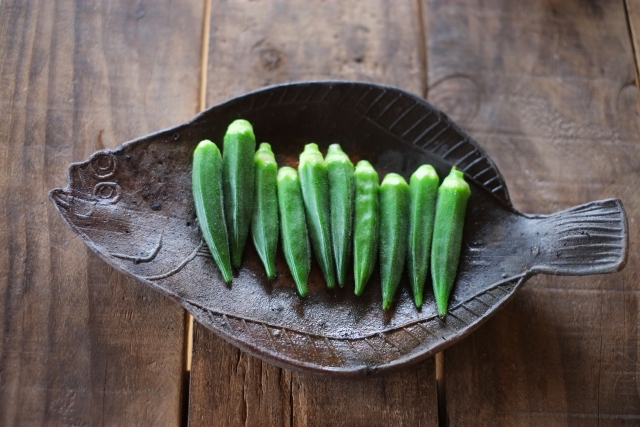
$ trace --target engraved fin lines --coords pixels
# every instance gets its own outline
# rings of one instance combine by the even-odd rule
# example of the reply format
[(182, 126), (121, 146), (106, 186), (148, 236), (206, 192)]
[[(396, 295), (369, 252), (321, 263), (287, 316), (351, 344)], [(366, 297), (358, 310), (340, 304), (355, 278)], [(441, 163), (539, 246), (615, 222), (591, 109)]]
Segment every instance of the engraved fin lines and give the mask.
[[(289, 104), (304, 103), (322, 104), (326, 102), (357, 112), (364, 118), (390, 133), (406, 140), (411, 133), (419, 136), (410, 138), (411, 143), (424, 149), (459, 167), (468, 177), (504, 201), (510, 203), (504, 180), (493, 163), (472, 138), (467, 135), (436, 108), (401, 91), (397, 91), (397, 96), (384, 97), (395, 90), (390, 88), (350, 83), (303, 83), (301, 90)], [(247, 102), (252, 102), (249, 111), (279, 104), (283, 101), (289, 88), (293, 88), (295, 84), (259, 92), (247, 98)], [(255, 97), (269, 96), (264, 105), (254, 106)], [(326, 90), (320, 99), (313, 99), (318, 86)], [(484, 169), (480, 172), (472, 170), (478, 162), (484, 160)], [(301, 92), (308, 89), (314, 92), (306, 99), (300, 96)], [(363, 111), (362, 102), (372, 96), (373, 100)], [(396, 103), (407, 103), (406, 108), (392, 109)], [(345, 93), (329, 98), (330, 94), (339, 89)], [(415, 116), (414, 120), (404, 123), (409, 114)], [(488, 174), (483, 183), (478, 178), (484, 174)], [(383, 117), (391, 124), (386, 125), (380, 121)], [(385, 105), (378, 105), (384, 98), (388, 98)], [(444, 146), (443, 155), (435, 152)], [(448, 132), (452, 133), (438, 141), (441, 136)], [(392, 111), (395, 116), (387, 117)], [(431, 147), (437, 140), (439, 143)], [(469, 159), (469, 164), (463, 164)], [(279, 99), (273, 103), (274, 98)], [(380, 112), (373, 113), (375, 109)], [(421, 140), (428, 137), (426, 141)]]
[(617, 200), (605, 200), (590, 203), (576, 207), (541, 218), (541, 223), (553, 229), (558, 238), (554, 241), (557, 246), (550, 248), (551, 258), (547, 265), (551, 267), (561, 269), (569, 268), (580, 271), (586, 265), (592, 268), (596, 266), (604, 272), (615, 267), (621, 263), (625, 256), (626, 241), (624, 215)]
[[(503, 179), (493, 164), (472, 140), (448, 120), (444, 114), (436, 111), (435, 117), (430, 107), (414, 101), (414, 102), (405, 108), (395, 112), (396, 118), (386, 119), (391, 121), (391, 125), (385, 126), (379, 121), (383, 116), (387, 116), (392, 106), (408, 97), (401, 92), (395, 97), (390, 97), (385, 106), (380, 106), (381, 112), (372, 118), (369, 114), (390, 90), (385, 88), (370, 88), (361, 94), (354, 107), (360, 104), (365, 97), (370, 96), (372, 91), (378, 91), (377, 95), (363, 114), (366, 118), (393, 133), (403, 138), (412, 133), (418, 133), (418, 136), (413, 138), (413, 143), (436, 154), (436, 150), (445, 147), (444, 154), (439, 154), (443, 159), (457, 165), (467, 174), (471, 174), (471, 169), (475, 162), (462, 167), (462, 163), (471, 156), (477, 156), (484, 160), (488, 167), (481, 172), (470, 175), (476, 177), (491, 171), (491, 176), (486, 179), (491, 185), (479, 183), (502, 199), (508, 202), (508, 198)], [(396, 128), (410, 112), (417, 116), (415, 120), (399, 128)], [(451, 135), (442, 139), (435, 146), (430, 148), (441, 136), (452, 130), (459, 138), (451, 139)], [(352, 94), (352, 88), (348, 88), (348, 95)], [(349, 96), (346, 96), (342, 100), (343, 104)], [(416, 106), (420, 114), (416, 114)], [(428, 140), (422, 141), (427, 136)]]
[[(373, 365), (390, 362), (419, 348), (426, 342), (438, 343), (460, 330), (469, 327), (481, 318), (487, 312), (497, 306), (501, 300), (510, 296), (525, 275), (523, 274), (497, 283), (490, 288), (449, 309), (449, 316), (464, 326), (445, 326), (434, 316), (416, 321), (384, 331), (358, 337), (331, 337), (278, 326), (229, 314), (214, 312), (191, 302), (185, 301), (186, 305), (191, 305), (205, 312), (210, 321), (210, 326), (221, 325), (223, 330), (238, 340), (244, 342), (253, 347), (260, 347), (260, 343), (268, 343), (266, 347), (271, 349), (273, 358), (289, 358), (321, 366), (344, 366), (358, 361)], [(480, 305), (476, 304), (476, 310), (471, 310), (467, 305), (477, 300), (484, 308), (478, 313)], [(490, 296), (494, 301), (490, 304), (479, 298), (485, 295)], [(334, 356), (328, 360), (320, 355), (325, 351)], [(454, 311), (461, 309), (470, 314), (470, 318)], [(387, 348), (392, 348), (399, 356), (390, 355)], [(402, 334), (411, 339), (402, 339)], [(493, 295), (496, 291), (501, 295)], [(411, 327), (418, 328), (411, 331)]]

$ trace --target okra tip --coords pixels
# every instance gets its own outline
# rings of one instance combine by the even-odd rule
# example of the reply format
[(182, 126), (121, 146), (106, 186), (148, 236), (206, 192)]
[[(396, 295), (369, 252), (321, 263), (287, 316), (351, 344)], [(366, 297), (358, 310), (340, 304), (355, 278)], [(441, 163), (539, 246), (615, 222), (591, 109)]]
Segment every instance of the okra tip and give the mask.
[(436, 304), (438, 315), (442, 320), (444, 320), (447, 314), (449, 297), (449, 293), (448, 291), (445, 295), (441, 294), (436, 294), (435, 296)]
[(220, 270), (223, 278), (223, 282), (224, 280), (225, 284), (230, 285), (232, 282), (233, 277), (231, 273), (226, 271)]
[(265, 266), (265, 272), (268, 280), (271, 280), (275, 278), (276, 274), (275, 269), (271, 266)]
[(414, 297), (414, 301), (416, 308), (420, 309), (422, 307), (423, 301), (422, 295), (419, 294), (421, 293), (417, 293)]

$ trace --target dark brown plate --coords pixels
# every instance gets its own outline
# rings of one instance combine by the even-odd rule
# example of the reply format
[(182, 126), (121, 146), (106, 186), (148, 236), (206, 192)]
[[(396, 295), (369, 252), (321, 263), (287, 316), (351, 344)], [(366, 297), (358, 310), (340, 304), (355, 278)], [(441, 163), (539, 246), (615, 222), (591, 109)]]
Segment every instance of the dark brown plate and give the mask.
[[(463, 338), (507, 302), (526, 279), (537, 273), (579, 275), (615, 272), (624, 267), (627, 251), (627, 220), (620, 201), (613, 199), (593, 202), (545, 217), (520, 214), (511, 204), (503, 177), (479, 145), (441, 112), (422, 99), (394, 88), (364, 83), (340, 82), (312, 82), (276, 86), (245, 95), (204, 111), (188, 123), (123, 144), (118, 149), (97, 152), (86, 161), (70, 165), (68, 188), (52, 190), (49, 196), (62, 216), (93, 250), (113, 266), (172, 297), (190, 311), (197, 320), (239, 348), (282, 367), (321, 375), (358, 377), (392, 370), (420, 361)], [(225, 285), (200, 235), (191, 194), (191, 157), (195, 145), (204, 138), (220, 143), (228, 124), (239, 117), (252, 122), (259, 142), (270, 141), (280, 165), (295, 165), (304, 144), (313, 141), (325, 150), (330, 143), (340, 143), (355, 163), (359, 158), (371, 161), (381, 175), (397, 172), (408, 178), (419, 165), (430, 162), (444, 178), (453, 164), (463, 171), (472, 188), (466, 220), (461, 261), (446, 321), (438, 319), (429, 282), (422, 310), (415, 309), (406, 278), (402, 281), (392, 310), (382, 311), (379, 278), (374, 276), (362, 297), (354, 297), (352, 282), (343, 289), (327, 290), (317, 267), (311, 269), (309, 298), (300, 299), (281, 253), (277, 261), (277, 279), (268, 281), (252, 244), (248, 242), (243, 265), (230, 286)]]

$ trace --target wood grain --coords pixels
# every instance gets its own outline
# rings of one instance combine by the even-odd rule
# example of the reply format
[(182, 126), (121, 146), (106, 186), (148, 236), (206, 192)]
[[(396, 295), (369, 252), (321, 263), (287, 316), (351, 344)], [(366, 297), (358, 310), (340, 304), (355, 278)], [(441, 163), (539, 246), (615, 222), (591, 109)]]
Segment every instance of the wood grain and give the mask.
[[(438, 0), (345, 2), (256, 1), (214, 2), (211, 21), (208, 105), (269, 84), (305, 79), (335, 78), (373, 81), (396, 86), (423, 95), (450, 114), (484, 146), (504, 174), (516, 208), (529, 213), (549, 213), (587, 201), (613, 196), (621, 198), (629, 215), (630, 249), (627, 269), (616, 275), (570, 278), (540, 276), (530, 281), (507, 307), (465, 341), (445, 353), (445, 381), (451, 425), (635, 425), (639, 424), (638, 327), (640, 180), (638, 65), (640, 6), (637, 0), (512, 2), (505, 0), (443, 2)], [(0, 1), (0, 171), (0, 319), (0, 425), (175, 425), (180, 423), (184, 312), (165, 298), (106, 266), (69, 230), (46, 199), (47, 190), (65, 184), (67, 166), (99, 149), (112, 148), (124, 141), (189, 119), (197, 109), (203, 4), (202, 0), (141, 2), (108, 1), (93, 2)], [(243, 353), (196, 325), (189, 416), (190, 425), (436, 425), (434, 360), (390, 376), (355, 382), (308, 377), (273, 367)]]
[(0, 425), (178, 425), (180, 418), (184, 347), (184, 310), (158, 293), (118, 273), (93, 254), (66, 225), (46, 198), (50, 188), (65, 185), (68, 164), (85, 158), (96, 150), (116, 147), (125, 141), (186, 120), (196, 113), (201, 13), (201, 1), (138, 3), (115, 1), (93, 3), (36, 1), (30, 2), (3, 1), (0, 5), (0, 136), (5, 148), (0, 151), (0, 186), (2, 217), (0, 232), (0, 308), (3, 317), (0, 335)]
[[(416, 3), (407, 1), (331, 2), (282, 1), (264, 1), (214, 2), (212, 9), (208, 80), (208, 104), (212, 105), (234, 96), (267, 85), (290, 81), (318, 79), (352, 79), (379, 82), (396, 86), (419, 94), (424, 91), (423, 64), (420, 48), (422, 42)], [(239, 351), (197, 324), (195, 330), (189, 406), (189, 424), (195, 426), (216, 424), (229, 425), (367, 425), (437, 425), (434, 367), (432, 358), (410, 369), (385, 377), (362, 381), (337, 381), (305, 376), (277, 368)]]
[(426, 23), (429, 100), (445, 110), (484, 146), (503, 174), (517, 209), (531, 213), (549, 213), (588, 201), (610, 197), (621, 197), (629, 218), (630, 245), (628, 267), (616, 275), (569, 278), (542, 276), (530, 280), (513, 302), (468, 339), (445, 352), (447, 406), (452, 425), (637, 425), (640, 411), (638, 341), (638, 237), (640, 169), (638, 93), (623, 3), (566, 1), (518, 2), (495, 0), (480, 3), (468, 1), (445, 2), (425, 0), (423, 10)]

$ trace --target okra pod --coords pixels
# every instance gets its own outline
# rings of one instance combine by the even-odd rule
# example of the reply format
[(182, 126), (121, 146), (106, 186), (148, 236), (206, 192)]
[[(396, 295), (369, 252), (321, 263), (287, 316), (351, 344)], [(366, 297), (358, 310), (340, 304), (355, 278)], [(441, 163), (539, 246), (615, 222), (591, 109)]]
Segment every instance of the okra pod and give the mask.
[(329, 181), (332, 245), (339, 287), (344, 286), (350, 261), (352, 242), (352, 230), (354, 193), (354, 167), (348, 156), (344, 153), (339, 144), (330, 144), (325, 161), (327, 165)]
[(255, 176), (251, 230), (252, 239), (257, 252), (264, 266), (267, 277), (271, 279), (275, 277), (275, 260), (277, 248), (278, 233), (277, 164), (269, 143), (261, 143), (254, 156)]
[(223, 203), (222, 175), (223, 161), (218, 147), (212, 142), (208, 140), (203, 140), (197, 146), (193, 154), (192, 188), (199, 226), (203, 234), (204, 239), (225, 282), (229, 284), (232, 280), (232, 273)]
[(254, 167), (253, 158), (255, 150), (255, 138), (252, 126), (247, 120), (236, 120), (230, 124), (224, 137), (223, 154), (223, 185), (225, 214), (229, 236), (229, 243), (233, 268), (239, 268), (250, 227), (252, 210), (254, 179)]
[(353, 256), (355, 291), (355, 295), (361, 295), (374, 269), (378, 254), (379, 232), (379, 179), (378, 174), (369, 162), (361, 159), (356, 166), (354, 173), (354, 184), (355, 190), (354, 203), (353, 246)]
[(300, 183), (296, 170), (285, 166), (280, 169), (277, 176), (277, 188), (282, 244), (284, 255), (297, 287), (299, 294), (303, 297), (307, 295), (308, 285), (307, 281), (311, 265), (311, 257), (308, 233)]
[(304, 150), (300, 156), (298, 170), (310, 236), (313, 249), (328, 288), (335, 288), (335, 268), (332, 251), (330, 229), (330, 209), (329, 186), (327, 166), (316, 143), (311, 143), (306, 145)]
[(410, 191), (409, 186), (403, 177), (393, 172), (385, 176), (380, 187), (380, 261), (383, 309), (389, 309), (400, 281), (405, 263), (408, 243), (410, 201)]
[(436, 206), (433, 239), (431, 253), (431, 272), (434, 292), (438, 314), (442, 318), (446, 317), (449, 296), (455, 280), (460, 255), (466, 206), (470, 193), (469, 185), (465, 182), (463, 173), (454, 167), (439, 187)]
[(427, 277), (433, 230), (435, 209), (439, 183), (439, 178), (434, 168), (430, 165), (421, 165), (410, 178), (410, 191), (411, 197), (409, 243), (407, 259), (408, 274), (414, 297), (415, 307), (421, 308), (423, 301), (424, 285)]

